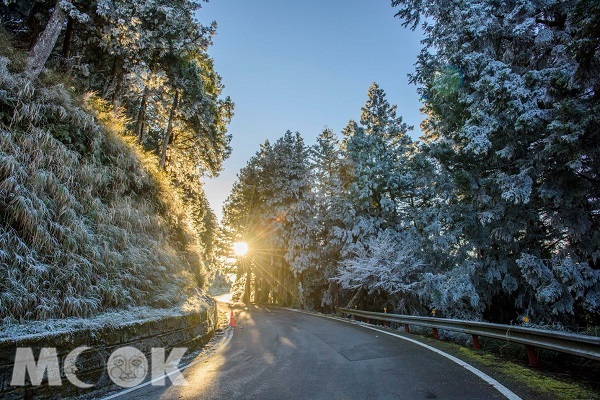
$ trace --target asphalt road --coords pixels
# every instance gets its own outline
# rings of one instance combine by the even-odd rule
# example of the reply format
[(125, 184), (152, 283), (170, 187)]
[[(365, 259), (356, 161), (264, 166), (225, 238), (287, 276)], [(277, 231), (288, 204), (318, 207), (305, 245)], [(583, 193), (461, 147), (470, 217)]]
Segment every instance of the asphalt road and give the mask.
[(500, 399), (507, 398), (490, 384), (466, 369), (439, 354), (410, 342), (353, 324), (277, 308), (251, 307), (236, 310), (237, 326), (230, 341), (183, 372), (189, 384), (185, 386), (152, 387), (148, 386), (124, 395), (119, 399), (263, 399), (267, 400), (308, 399)]

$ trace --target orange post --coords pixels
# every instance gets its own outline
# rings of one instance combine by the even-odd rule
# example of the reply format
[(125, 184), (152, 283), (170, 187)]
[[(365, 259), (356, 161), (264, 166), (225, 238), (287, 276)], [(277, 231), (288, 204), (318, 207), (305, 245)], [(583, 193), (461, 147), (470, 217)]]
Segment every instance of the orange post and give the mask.
[(480, 346), (479, 337), (476, 335), (472, 335), (473, 345), (474, 349), (478, 350), (482, 348)]
[(234, 316), (233, 311), (231, 311), (230, 318), (230, 326), (232, 327), (236, 327), (236, 320)]
[(534, 347), (527, 345), (526, 346), (526, 350), (529, 362), (529, 365), (533, 367), (537, 367), (538, 365), (538, 360), (536, 351)]

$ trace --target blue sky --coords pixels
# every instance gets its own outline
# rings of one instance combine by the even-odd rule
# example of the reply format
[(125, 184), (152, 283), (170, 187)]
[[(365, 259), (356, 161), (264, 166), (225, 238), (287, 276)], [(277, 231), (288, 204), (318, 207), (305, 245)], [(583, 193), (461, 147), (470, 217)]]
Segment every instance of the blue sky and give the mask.
[(412, 136), (418, 137), (418, 126), (423, 117), (419, 110), (420, 104), (415, 85), (409, 85), (407, 75), (412, 72), (420, 47), (421, 34), (403, 28), (388, 0), (211, 0), (203, 5), (197, 16), (205, 24), (216, 20), (218, 25), (217, 34), (209, 53), (215, 61), (215, 69), (221, 75), (225, 86), (224, 95), (230, 96), (235, 103), (235, 115), (228, 131), (233, 135), (231, 156), (224, 164), (224, 170), (218, 178), (205, 181), (205, 191), (214, 211), (220, 218), (222, 205), (229, 193), (239, 171), (265, 140), (275, 141), (288, 130), (300, 132), (307, 144), (313, 144), (323, 129), (329, 127), (339, 134), (350, 119), (359, 120), (361, 108), (367, 99), (367, 91), (372, 82), (377, 82), (386, 92), (389, 103), (398, 104), (398, 112), (408, 124), (416, 126)]

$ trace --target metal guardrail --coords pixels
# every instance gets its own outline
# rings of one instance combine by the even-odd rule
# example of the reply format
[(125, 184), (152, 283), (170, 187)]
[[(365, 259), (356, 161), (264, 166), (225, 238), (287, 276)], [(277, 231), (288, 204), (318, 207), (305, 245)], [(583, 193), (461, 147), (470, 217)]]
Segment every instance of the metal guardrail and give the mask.
[(570, 354), (595, 360), (600, 360), (600, 337), (590, 336), (516, 326), (481, 322), (406, 315), (382, 313), (340, 308), (337, 310), (343, 314), (366, 318), (366, 319), (404, 324), (406, 333), (410, 331), (409, 326), (414, 325), (432, 328), (434, 338), (438, 339), (438, 329), (460, 332), (472, 335), (474, 348), (479, 349), (479, 336), (507, 341), (522, 344), (526, 346), (530, 364), (537, 365), (537, 359), (535, 348), (542, 348)]

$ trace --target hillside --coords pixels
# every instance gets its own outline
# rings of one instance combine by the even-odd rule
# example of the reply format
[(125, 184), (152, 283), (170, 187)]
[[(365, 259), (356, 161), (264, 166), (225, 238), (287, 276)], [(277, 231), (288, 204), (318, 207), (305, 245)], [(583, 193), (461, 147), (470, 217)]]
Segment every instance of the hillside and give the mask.
[(38, 80), (30, 81), (21, 73), (26, 55), (14, 49), (6, 35), (2, 34), (0, 62), (0, 318), (5, 324), (24, 321), (71, 317), (90, 317), (109, 310), (127, 309), (136, 306), (167, 307), (182, 303), (194, 287), (203, 284), (201, 243), (193, 229), (188, 204), (184, 204), (181, 193), (158, 167), (158, 158), (135, 144), (135, 138), (126, 134), (126, 118), (94, 93), (79, 94), (68, 76), (49, 71)]

